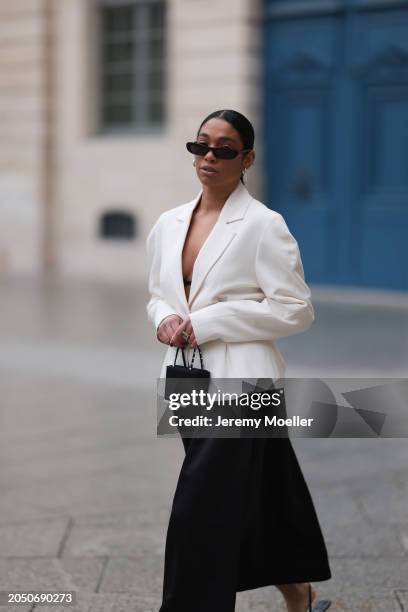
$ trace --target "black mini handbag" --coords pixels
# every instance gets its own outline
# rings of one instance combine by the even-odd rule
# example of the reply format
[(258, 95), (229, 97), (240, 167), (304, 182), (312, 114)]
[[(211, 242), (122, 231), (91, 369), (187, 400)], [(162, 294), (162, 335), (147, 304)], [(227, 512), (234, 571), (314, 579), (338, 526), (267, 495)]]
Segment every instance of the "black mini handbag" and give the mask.
[[(210, 372), (204, 368), (202, 354), (199, 346), (193, 348), (194, 350), (190, 365), (186, 360), (183, 347), (181, 350), (183, 359), (183, 365), (176, 365), (179, 348), (178, 346), (175, 357), (174, 364), (167, 366), (166, 370), (165, 393), (165, 399), (169, 401), (171, 393), (187, 393), (191, 394), (192, 389), (198, 391), (203, 390), (206, 394), (209, 388), (210, 376)], [(201, 368), (193, 367), (196, 351), (197, 348), (200, 358)]]

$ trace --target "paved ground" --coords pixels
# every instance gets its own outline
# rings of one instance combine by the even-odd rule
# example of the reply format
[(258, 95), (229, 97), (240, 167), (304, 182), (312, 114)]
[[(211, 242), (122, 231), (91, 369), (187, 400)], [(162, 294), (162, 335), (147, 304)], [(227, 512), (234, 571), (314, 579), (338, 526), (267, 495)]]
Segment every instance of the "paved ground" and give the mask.
[[(147, 295), (137, 287), (3, 280), (0, 284), (0, 589), (77, 590), (79, 602), (75, 610), (157, 612), (161, 594), (165, 535), (174, 489), (183, 455), (181, 440), (155, 438), (155, 382), (164, 347), (155, 343), (150, 324), (146, 324), (144, 305)], [(329, 550), (333, 580), (315, 585), (321, 595), (334, 598), (333, 612), (408, 612), (408, 439), (295, 439), (294, 446), (314, 499)], [(317, 321), (309, 333), (279, 343), (289, 365), (288, 375), (311, 374), (317, 375), (405, 376), (408, 371), (408, 308), (345, 304), (316, 302)], [(283, 610), (281, 597), (273, 586), (237, 594), (237, 612), (269, 612)]]

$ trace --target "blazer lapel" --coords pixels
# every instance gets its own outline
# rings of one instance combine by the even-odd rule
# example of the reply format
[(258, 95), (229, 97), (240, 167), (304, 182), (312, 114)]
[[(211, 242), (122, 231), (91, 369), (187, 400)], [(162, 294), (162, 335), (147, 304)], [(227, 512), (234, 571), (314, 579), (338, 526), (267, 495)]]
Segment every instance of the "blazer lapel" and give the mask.
[(235, 222), (242, 220), (252, 199), (245, 186), (240, 182), (236, 188), (227, 199), (212, 230), (203, 244), (199, 252), (194, 265), (188, 303), (186, 299), (182, 271), (182, 252), (193, 212), (201, 197), (202, 191), (181, 210), (177, 217), (176, 232), (173, 237), (176, 247), (173, 251), (175, 259), (171, 267), (174, 272), (174, 280), (178, 292), (182, 292), (183, 302), (189, 309), (198, 293), (205, 278), (211, 269), (227, 250), (237, 233)]

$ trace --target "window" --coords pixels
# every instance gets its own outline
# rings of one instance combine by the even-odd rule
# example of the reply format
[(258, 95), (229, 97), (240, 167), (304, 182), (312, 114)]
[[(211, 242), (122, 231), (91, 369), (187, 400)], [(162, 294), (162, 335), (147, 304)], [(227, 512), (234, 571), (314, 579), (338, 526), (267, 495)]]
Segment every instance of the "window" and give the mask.
[(102, 131), (126, 131), (131, 129), (158, 127), (164, 123), (165, 117), (165, 2), (161, 0), (136, 0), (124, 2), (117, 0), (100, 0), (100, 97), (100, 123)]
[(135, 219), (132, 213), (124, 211), (107, 211), (100, 217), (99, 224), (99, 235), (104, 238), (111, 239), (127, 240), (135, 238), (136, 233)]

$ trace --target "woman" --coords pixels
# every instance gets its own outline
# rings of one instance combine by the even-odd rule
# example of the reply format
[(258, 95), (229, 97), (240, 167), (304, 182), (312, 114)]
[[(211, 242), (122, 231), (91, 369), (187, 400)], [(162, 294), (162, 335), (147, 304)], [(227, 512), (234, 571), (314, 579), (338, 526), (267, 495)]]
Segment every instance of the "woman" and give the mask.
[[(255, 159), (253, 127), (243, 115), (233, 110), (220, 110), (208, 115), (200, 125), (195, 143), (187, 143), (202, 189), (194, 200), (163, 213), (148, 236), (147, 245), (150, 266), (148, 316), (155, 326), (158, 340), (169, 346), (160, 373), (164, 379), (166, 366), (174, 362), (176, 347), (190, 349), (199, 345), (212, 378), (282, 378), (286, 365), (275, 343), (276, 339), (306, 330), (315, 318), (297, 244), (281, 215), (250, 196), (245, 186), (244, 175)], [(232, 612), (235, 608), (236, 592), (274, 584), (284, 597), (288, 612), (325, 611), (331, 602), (317, 600), (317, 592), (309, 582), (329, 580), (331, 575), (326, 548), (310, 494), (289, 439), (229, 438), (182, 438), (185, 456), (175, 492), (166, 540), (163, 599), (159, 612)]]

